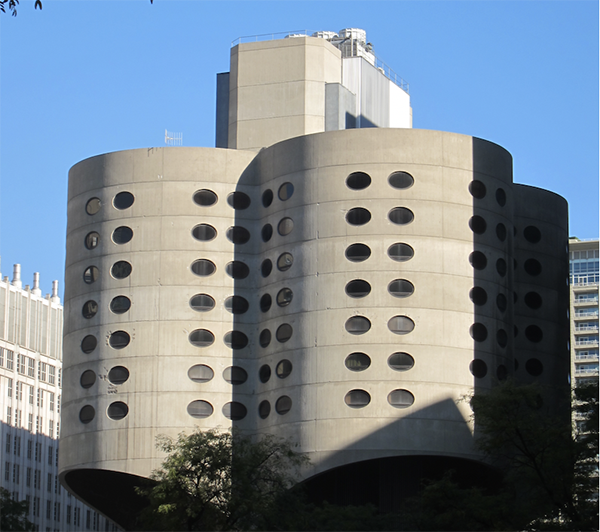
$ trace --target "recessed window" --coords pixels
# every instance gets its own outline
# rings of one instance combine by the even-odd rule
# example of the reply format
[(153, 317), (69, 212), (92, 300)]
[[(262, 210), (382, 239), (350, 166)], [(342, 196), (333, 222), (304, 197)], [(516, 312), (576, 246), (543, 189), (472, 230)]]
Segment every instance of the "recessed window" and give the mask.
[(293, 298), (293, 294), (292, 290), (286, 287), (280, 290), (277, 295), (276, 300), (278, 306), (283, 307), (287, 306), (291, 303)]
[(208, 224), (200, 224), (195, 226), (192, 230), (192, 235), (196, 240), (201, 241), (210, 241), (217, 237), (217, 232), (215, 228)]
[(212, 405), (208, 402), (203, 400), (195, 400), (188, 404), (187, 409), (188, 414), (192, 417), (198, 419), (209, 418), (207, 417), (211, 416), (214, 410)]
[(285, 236), (291, 233), (294, 227), (294, 223), (292, 219), (288, 217), (286, 217), (281, 220), (280, 221), (278, 225), (278, 232), (281, 236)]
[(223, 415), (227, 418), (233, 421), (240, 420), (246, 417), (247, 413), (247, 409), (242, 403), (238, 402), (228, 402), (223, 406), (222, 411)]
[(345, 397), (344, 400), (347, 405), (352, 408), (361, 408), (365, 407), (370, 403), (371, 399), (370, 394), (364, 390), (356, 389), (348, 392)]
[(487, 364), (483, 360), (479, 359), (475, 359), (469, 365), (470, 372), (477, 378), (482, 378), (486, 376), (487, 372)]
[(262, 227), (261, 232), (261, 237), (263, 241), (263, 242), (267, 242), (272, 238), (273, 232), (273, 228), (271, 224), (267, 223)]
[(293, 263), (293, 257), (291, 253), (285, 252), (280, 255), (277, 261), (277, 266), (278, 270), (283, 272), (288, 270), (292, 267)]
[(482, 270), (486, 268), (487, 264), (487, 258), (482, 252), (478, 251), (473, 251), (469, 256), (469, 261), (473, 268), (477, 270)]
[(388, 256), (393, 260), (399, 262), (404, 262), (409, 260), (413, 258), (414, 254), (414, 249), (410, 245), (403, 243), (396, 243), (391, 245), (388, 249)]
[(90, 422), (94, 419), (95, 415), (95, 409), (90, 405), (86, 405), (80, 409), (79, 418), (82, 423), (86, 424)]
[(86, 235), (84, 242), (85, 247), (89, 250), (91, 250), (97, 247), (99, 243), (100, 239), (99, 233), (95, 232), (91, 232)]
[(388, 217), (391, 222), (398, 225), (405, 225), (411, 223), (414, 219), (414, 215), (412, 211), (407, 208), (403, 207), (397, 207), (388, 212)]
[(294, 191), (294, 186), (291, 182), (286, 182), (280, 186), (278, 192), (278, 196), (280, 200), (285, 201), (289, 199), (293, 195)]
[(393, 316), (388, 322), (388, 329), (392, 332), (396, 334), (402, 335), (407, 334), (413, 331), (415, 326), (414, 321), (410, 318), (406, 316)]
[(209, 382), (214, 376), (214, 371), (208, 366), (203, 364), (199, 364), (193, 366), (189, 368), (188, 373), (188, 377), (194, 382), (198, 383), (202, 383)]
[(367, 296), (371, 291), (371, 285), (367, 281), (359, 279), (355, 279), (347, 283), (345, 289), (347, 295), (354, 298), (361, 298)]
[(396, 171), (391, 174), (388, 178), (388, 182), (390, 186), (396, 189), (406, 189), (411, 187), (414, 183), (414, 179), (412, 175), (406, 172), (400, 171)]
[(345, 251), (345, 255), (348, 260), (352, 262), (361, 262), (366, 260), (370, 257), (371, 253), (371, 249), (366, 245), (361, 243), (356, 243), (358, 244), (353, 244), (347, 247)]
[(367, 188), (371, 183), (371, 177), (367, 173), (363, 172), (353, 172), (347, 177), (346, 182), (347, 187), (353, 190), (361, 190)]
[(114, 366), (108, 373), (108, 379), (111, 383), (116, 385), (120, 385), (124, 383), (129, 379), (130, 373), (128, 369), (123, 366)]
[(283, 379), (287, 377), (291, 374), (293, 368), (292, 363), (288, 360), (282, 360), (277, 364), (276, 369), (276, 374), (278, 378)]
[(101, 202), (99, 198), (95, 197), (89, 200), (86, 204), (85, 210), (88, 215), (93, 215), (97, 214), (100, 210), (101, 206)]
[(508, 375), (507, 367), (503, 365), (499, 365), (496, 371), (496, 375), (498, 379), (498, 380), (502, 381), (507, 379)]
[(388, 366), (393, 369), (397, 371), (406, 371), (411, 369), (414, 365), (414, 358), (410, 354), (403, 352), (396, 352), (391, 355), (388, 359)]
[(396, 389), (389, 393), (387, 399), (390, 405), (396, 408), (407, 408), (414, 404), (414, 395), (407, 390), (403, 389)]
[(505, 276), (507, 272), (507, 264), (505, 260), (501, 258), (499, 258), (496, 262), (496, 269), (498, 273), (501, 277)]
[(246, 312), (249, 308), (249, 303), (244, 297), (235, 295), (229, 297), (225, 300), (224, 305), (227, 310), (233, 314), (242, 314)]
[(117, 296), (113, 298), (110, 304), (110, 309), (113, 313), (118, 314), (122, 314), (128, 311), (131, 307), (131, 303), (130, 299), (125, 296)]
[(371, 213), (366, 209), (361, 207), (357, 207), (349, 210), (346, 214), (346, 220), (349, 224), (358, 226), (363, 225), (369, 222), (371, 218)]
[(349, 370), (357, 372), (366, 370), (371, 364), (371, 359), (367, 354), (360, 352), (356, 352), (348, 355), (345, 360), (345, 365)]
[(532, 358), (526, 361), (525, 368), (528, 373), (533, 376), (540, 376), (543, 372), (543, 365), (541, 361), (535, 358)]
[(532, 342), (537, 343), (543, 340), (543, 332), (539, 326), (535, 325), (529, 325), (525, 330), (525, 334), (526, 338)]
[(107, 410), (107, 416), (111, 419), (116, 420), (120, 420), (126, 417), (128, 413), (129, 409), (126, 403), (119, 401), (110, 404)]
[(91, 335), (86, 335), (83, 339), (81, 343), (81, 350), (86, 354), (88, 354), (94, 351), (97, 345), (97, 340), (95, 336)]
[(469, 185), (469, 191), (473, 197), (477, 199), (481, 199), (485, 197), (486, 193), (486, 187), (484, 183), (478, 180), (473, 180)]
[(246, 347), (248, 343), (248, 337), (244, 333), (240, 331), (234, 330), (226, 333), (223, 340), (226, 346), (230, 348), (235, 350), (242, 349)]
[(213, 344), (215, 340), (214, 334), (208, 330), (204, 329), (196, 329), (189, 334), (189, 341), (193, 346), (202, 348), (207, 347)]
[(282, 396), (277, 399), (275, 407), (276, 412), (281, 415), (287, 414), (291, 410), (292, 406), (292, 399), (288, 396)]
[(364, 334), (370, 330), (371, 326), (371, 322), (366, 317), (360, 316), (353, 316), (346, 321), (345, 326), (346, 331), (354, 335), (359, 335)]
[(271, 406), (269, 402), (270, 401), (264, 400), (259, 405), (258, 409), (259, 417), (262, 419), (266, 419), (269, 415), (271, 410)]
[(266, 259), (262, 261), (261, 266), (261, 275), (265, 278), (269, 276), (272, 270), (272, 262), (270, 259)]
[(506, 203), (506, 195), (505, 191), (501, 188), (498, 188), (496, 192), (496, 198), (497, 202), (500, 206), (504, 206)]
[(537, 227), (533, 226), (528, 226), (523, 230), (523, 235), (528, 242), (533, 243), (538, 243), (542, 237), (541, 232)]
[(271, 370), (270, 366), (265, 364), (260, 367), (259, 372), (259, 380), (263, 383), (264, 383), (268, 382), (271, 376)]
[(193, 200), (197, 205), (206, 207), (207, 206), (211, 206), (215, 204), (218, 200), (217, 195), (212, 191), (207, 189), (203, 189), (195, 192), (193, 196)]
[(250, 239), (250, 232), (245, 228), (241, 226), (232, 226), (226, 231), (226, 236), (232, 243), (237, 244), (243, 244), (247, 243)]
[(129, 344), (131, 339), (129, 334), (124, 331), (115, 331), (110, 335), (109, 340), (109, 344), (112, 348), (117, 349), (121, 349), (125, 347)]
[(125, 191), (119, 193), (114, 197), (113, 202), (114, 207), (119, 210), (124, 210), (132, 206), (135, 200), (134, 196), (129, 192)]
[(244, 383), (247, 381), (248, 375), (246, 371), (242, 367), (236, 366), (231, 366), (226, 368), (223, 372), (223, 376), (224, 380), (230, 384), (235, 385), (239, 385)]
[(506, 240), (507, 234), (506, 226), (502, 223), (498, 223), (496, 227), (496, 234), (498, 239), (503, 242)]
[(85, 370), (82, 374), (80, 378), (80, 383), (81, 387), (85, 389), (89, 389), (95, 383), (96, 379), (96, 375), (94, 371), (90, 370)]
[(496, 304), (499, 310), (503, 312), (506, 310), (507, 306), (507, 299), (505, 295), (501, 293), (500, 292), (497, 296), (496, 300)]
[(92, 300), (90, 300), (83, 304), (82, 313), (83, 317), (87, 319), (90, 319), (95, 316), (98, 310), (98, 303)]
[(116, 261), (111, 268), (111, 274), (113, 278), (118, 279), (122, 279), (127, 278), (131, 274), (132, 270), (132, 266), (129, 262), (125, 261)]
[(283, 324), (278, 327), (276, 334), (276, 338), (280, 343), (284, 343), (288, 341), (292, 337), (293, 331), (291, 324)]
[(215, 306), (215, 302), (214, 298), (207, 294), (196, 294), (189, 300), (190, 307), (194, 310), (198, 312), (206, 312), (212, 310)]
[(232, 193), (227, 197), (227, 202), (230, 206), (236, 210), (243, 210), (247, 209), (250, 205), (251, 201), (250, 197), (246, 194), (240, 191), (236, 191)]
[(487, 225), (485, 219), (477, 215), (475, 215), (470, 218), (469, 222), (469, 226), (474, 233), (478, 234), (482, 234), (486, 231)]
[(98, 280), (99, 276), (99, 271), (97, 267), (95, 266), (91, 266), (85, 269), (83, 276), (84, 282), (87, 284), (91, 284)]
[(506, 347), (508, 340), (508, 336), (505, 330), (500, 328), (497, 332), (496, 337), (498, 345), (503, 348)]
[(470, 290), (469, 295), (470, 299), (472, 300), (474, 304), (480, 306), (484, 305), (487, 301), (488, 296), (485, 290), (481, 287), (474, 287)]
[(540, 262), (535, 259), (527, 259), (524, 264), (524, 268), (527, 273), (532, 276), (537, 276), (541, 273), (542, 269), (542, 266)]
[(272, 203), (274, 196), (273, 192), (271, 189), (267, 189), (263, 192), (262, 197), (262, 203), (265, 208), (270, 206)]
[(272, 334), (271, 336), (271, 331), (268, 329), (263, 329), (260, 333), (259, 338), (259, 342), (260, 346), (264, 348), (269, 346), (270, 345)]
[(259, 304), (260, 308), (262, 312), (267, 312), (270, 308), (272, 303), (272, 299), (270, 295), (268, 294), (264, 294), (261, 298)]
[(408, 297), (414, 293), (414, 285), (410, 281), (403, 279), (396, 279), (389, 283), (388, 287), (388, 291), (391, 295), (395, 297), (402, 298)]
[(130, 242), (133, 236), (133, 230), (126, 226), (121, 226), (116, 228), (113, 232), (112, 239), (114, 243), (121, 245)]
[(529, 307), (533, 309), (538, 309), (541, 307), (542, 303), (542, 298), (538, 293), (534, 292), (529, 292), (525, 295), (524, 300), (525, 304)]
[(244, 263), (240, 261), (231, 261), (226, 266), (226, 273), (234, 279), (244, 279), (249, 276), (250, 271), (248, 266)]
[(488, 333), (487, 329), (484, 324), (477, 322), (470, 327), (470, 334), (473, 339), (478, 342), (482, 342), (486, 340)]

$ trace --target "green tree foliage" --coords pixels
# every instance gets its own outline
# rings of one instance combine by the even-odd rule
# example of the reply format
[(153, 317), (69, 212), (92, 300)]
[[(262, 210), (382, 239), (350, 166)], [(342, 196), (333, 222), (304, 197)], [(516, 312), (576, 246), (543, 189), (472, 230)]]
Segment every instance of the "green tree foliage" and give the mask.
[(12, 499), (10, 492), (3, 488), (0, 488), (0, 530), (5, 531), (31, 531), (35, 530), (34, 526), (27, 518), (29, 509), (26, 501), (19, 502)]

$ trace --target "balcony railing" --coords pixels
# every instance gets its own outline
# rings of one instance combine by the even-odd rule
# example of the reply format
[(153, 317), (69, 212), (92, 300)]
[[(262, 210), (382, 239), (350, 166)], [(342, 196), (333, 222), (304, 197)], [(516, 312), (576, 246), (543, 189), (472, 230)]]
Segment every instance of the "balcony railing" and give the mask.
[(597, 354), (588, 354), (586, 355), (576, 355), (575, 359), (576, 361), (591, 360), (597, 360), (599, 359), (599, 355)]
[(598, 344), (598, 339), (587, 339), (585, 340), (576, 340), (575, 345), (578, 346), (597, 346)]
[(579, 312), (575, 313), (574, 317), (577, 319), (593, 318), (597, 318), (599, 315), (598, 309), (594, 311), (583, 312)]
[(592, 375), (600, 373), (598, 368), (576, 368), (575, 371), (575, 375)]
[(598, 324), (594, 324), (596, 325), (590, 325), (576, 326), (575, 328), (575, 332), (577, 333), (592, 332), (597, 332), (599, 329)]
[(598, 297), (592, 297), (590, 298), (577, 298), (573, 300), (574, 305), (579, 305), (596, 304), (600, 301)]

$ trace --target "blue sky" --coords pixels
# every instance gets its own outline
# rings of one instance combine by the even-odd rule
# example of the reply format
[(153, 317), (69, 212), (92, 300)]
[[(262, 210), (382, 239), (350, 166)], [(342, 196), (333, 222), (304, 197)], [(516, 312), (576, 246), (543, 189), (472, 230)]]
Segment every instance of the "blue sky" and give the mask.
[(164, 145), (164, 129), (183, 133), (184, 146), (214, 146), (216, 73), (228, 71), (230, 43), (241, 36), (300, 30), (338, 30), (348, 27), (364, 28), (377, 56), (410, 84), (414, 128), (443, 130), (473, 135), (502, 145), (514, 155), (514, 181), (549, 189), (565, 197), (570, 203), (570, 234), (583, 238), (598, 237), (599, 112), (598, 59), (598, 1), (589, 1), (313, 1), (229, 1), (131, 0), (43, 0), (43, 11), (33, 10), (33, 0), (21, 0), (17, 18), (0, 14), (0, 272), (11, 277), (13, 263), (22, 263), (24, 284), (31, 284), (34, 270), (41, 272), (41, 289), (47, 294), (55, 278), (63, 284), (66, 223), (67, 175), (70, 166), (90, 156), (116, 150)]

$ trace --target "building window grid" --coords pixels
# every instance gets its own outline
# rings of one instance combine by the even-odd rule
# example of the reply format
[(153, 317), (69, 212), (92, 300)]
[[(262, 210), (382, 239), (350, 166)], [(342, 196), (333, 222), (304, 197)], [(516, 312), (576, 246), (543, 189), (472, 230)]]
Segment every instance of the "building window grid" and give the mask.
[(11, 446), (11, 435), (12, 434), (8, 433), (6, 435), (6, 453), (9, 454), (10, 454)]
[(53, 392), (49, 392), (49, 405), (50, 411), (54, 411), (55, 401), (55, 395)]
[(27, 363), (28, 361), (27, 375), (30, 377), (35, 378), (35, 361), (33, 358), (27, 357), (28, 358)]
[(52, 501), (48, 500), (47, 502), (46, 509), (46, 518), (49, 519), (51, 518), (52, 510)]
[(14, 352), (9, 350), (5, 350), (6, 352), (6, 365), (7, 369), (13, 370), (14, 368)]
[(12, 424), (12, 409), (9, 405), (7, 408), (7, 424), (10, 425)]
[(38, 378), (40, 381), (45, 382), (46, 380), (47, 364), (43, 362), (40, 361), (38, 365)]
[(30, 438), (27, 443), (27, 457), (30, 461), (32, 459), (33, 443), (33, 442)]
[(27, 467), (26, 476), (26, 486), (29, 487), (31, 486), (31, 476), (32, 471), (31, 467)]
[(7, 380), (7, 396), (10, 398), (12, 398), (13, 394), (13, 379), (9, 378)]
[(2, 348), (0, 348), (0, 367), (3, 367), (4, 365), (4, 349)]
[(51, 384), (55, 384), (55, 367), (51, 365), (48, 365), (48, 382)]
[(5, 462), (5, 474), (4, 479), (5, 481), (9, 481), (10, 479), (10, 462), (6, 461)]
[(29, 404), (32, 405), (34, 404), (34, 388), (33, 386), (29, 386)]

